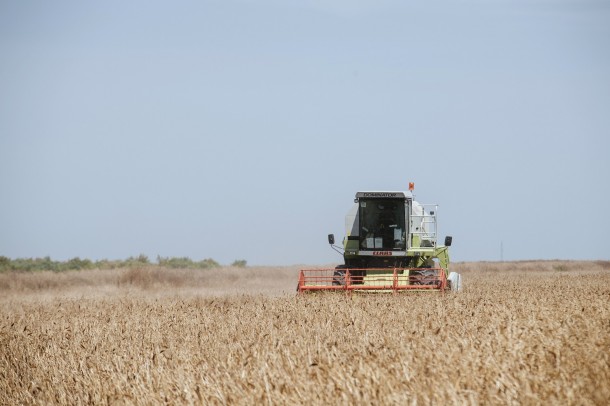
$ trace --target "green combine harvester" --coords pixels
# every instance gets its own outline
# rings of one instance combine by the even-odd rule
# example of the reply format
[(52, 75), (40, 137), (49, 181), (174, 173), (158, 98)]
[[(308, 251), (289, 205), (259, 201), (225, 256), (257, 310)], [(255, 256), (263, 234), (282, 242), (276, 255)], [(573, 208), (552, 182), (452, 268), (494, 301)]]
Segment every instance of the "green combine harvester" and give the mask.
[(459, 273), (449, 271), (449, 248), (453, 237), (447, 236), (444, 241), (444, 245), (437, 245), (437, 215), (438, 205), (423, 205), (413, 199), (413, 183), (409, 183), (409, 191), (389, 192), (356, 192), (355, 203), (346, 216), (346, 235), (343, 241), (343, 247), (336, 246), (333, 233), (328, 236), (329, 245), (344, 256), (344, 264), (331, 269), (306, 269), (300, 271), (297, 291), (301, 293), (319, 291), (369, 292), (444, 291), (459, 291), (461, 287), (461, 277)]

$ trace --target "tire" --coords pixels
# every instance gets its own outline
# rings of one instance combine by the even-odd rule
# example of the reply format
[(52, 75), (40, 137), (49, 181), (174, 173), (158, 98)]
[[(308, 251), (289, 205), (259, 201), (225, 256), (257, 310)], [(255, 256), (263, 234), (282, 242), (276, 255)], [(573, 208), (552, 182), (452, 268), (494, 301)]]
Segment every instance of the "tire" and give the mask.
[(345, 286), (346, 284), (345, 275), (346, 271), (345, 270), (346, 266), (344, 265), (340, 265), (335, 268), (333, 275), (332, 284), (334, 286)]

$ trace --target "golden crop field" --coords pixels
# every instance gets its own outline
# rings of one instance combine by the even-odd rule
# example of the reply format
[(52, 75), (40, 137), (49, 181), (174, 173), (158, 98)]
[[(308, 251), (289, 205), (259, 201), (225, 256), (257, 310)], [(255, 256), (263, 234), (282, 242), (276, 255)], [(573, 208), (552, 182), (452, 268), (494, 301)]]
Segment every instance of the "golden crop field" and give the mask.
[(0, 273), (0, 404), (409, 404), (503, 404), (610, 405), (610, 262), (535, 261), (493, 263), (457, 263), (452, 269), (462, 272), (464, 289), (461, 293), (413, 293), (394, 296), (373, 294), (347, 296), (340, 294), (294, 295), (298, 267), (203, 270), (176, 270), (151, 268), (50, 273)]

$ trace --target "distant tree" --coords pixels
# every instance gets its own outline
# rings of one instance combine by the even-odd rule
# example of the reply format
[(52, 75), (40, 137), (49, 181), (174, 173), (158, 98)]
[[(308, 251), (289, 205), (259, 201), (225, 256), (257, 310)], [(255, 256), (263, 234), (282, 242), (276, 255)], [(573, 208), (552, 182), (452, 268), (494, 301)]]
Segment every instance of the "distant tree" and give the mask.
[(235, 260), (232, 264), (231, 266), (236, 267), (243, 268), (247, 266), (247, 261), (243, 259), (239, 260)]
[(64, 265), (62, 270), (75, 270), (90, 269), (93, 267), (93, 263), (91, 260), (87, 259), (81, 259), (78, 257), (74, 257), (62, 265)]
[(50, 257), (51, 256), (45, 256), (44, 258), (35, 260), (35, 265), (36, 263), (35, 269), (40, 271), (45, 270), (57, 272), (63, 270), (62, 267), (62, 263), (57, 261), (53, 261)]
[(11, 265), (11, 261), (8, 257), (2, 256), (0, 256), (0, 272), (8, 271), (10, 269)]
[(162, 257), (158, 256), (157, 260), (159, 265), (165, 267), (177, 269), (189, 268), (193, 268), (193, 262), (190, 258), (186, 257)]
[(210, 258), (208, 258), (198, 262), (198, 267), (201, 269), (216, 268), (220, 267), (220, 264), (214, 260)]
[(206, 269), (218, 267), (221, 265), (214, 260), (210, 258), (199, 261), (194, 261), (188, 257), (164, 257), (158, 256), (157, 261), (160, 266), (177, 269)]
[(141, 254), (137, 257), (130, 257), (120, 263), (119, 267), (124, 267), (128, 268), (139, 267), (150, 264), (150, 262), (147, 256), (143, 254)]

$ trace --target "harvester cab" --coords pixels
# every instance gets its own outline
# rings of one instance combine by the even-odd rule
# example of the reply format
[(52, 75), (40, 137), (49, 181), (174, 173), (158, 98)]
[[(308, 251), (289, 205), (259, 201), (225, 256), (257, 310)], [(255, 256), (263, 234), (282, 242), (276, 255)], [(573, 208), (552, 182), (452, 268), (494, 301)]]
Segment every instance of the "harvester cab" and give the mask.
[(382, 292), (425, 291), (458, 291), (461, 287), (461, 276), (455, 272), (449, 272), (449, 248), (453, 237), (447, 236), (444, 241), (444, 245), (437, 245), (437, 219), (438, 205), (421, 204), (413, 199), (413, 184), (409, 183), (409, 191), (385, 192), (372, 191), (356, 193), (354, 204), (346, 217), (346, 230), (342, 246), (336, 246), (333, 233), (328, 236), (328, 241), (331, 247), (343, 255), (344, 263), (333, 269), (320, 269), (300, 270), (298, 289), (300, 293), (308, 291), (331, 290), (351, 292), (356, 291)]

